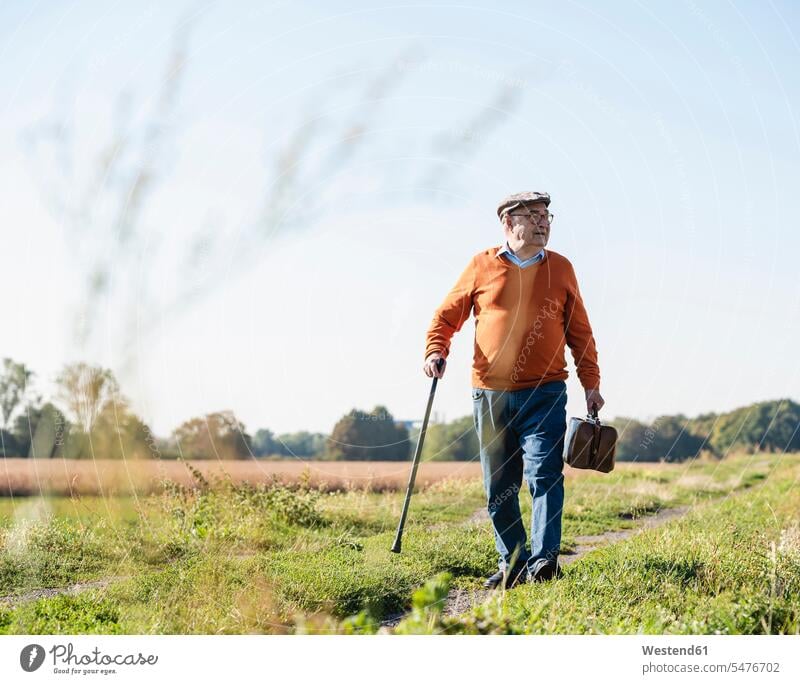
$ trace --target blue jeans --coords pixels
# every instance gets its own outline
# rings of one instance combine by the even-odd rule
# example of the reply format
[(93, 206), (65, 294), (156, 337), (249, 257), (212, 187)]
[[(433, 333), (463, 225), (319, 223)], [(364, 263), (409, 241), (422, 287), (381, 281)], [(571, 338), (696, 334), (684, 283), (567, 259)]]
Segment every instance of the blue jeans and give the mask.
[[(531, 571), (536, 561), (541, 558), (556, 560), (560, 551), (562, 514), (564, 498), (563, 471), (563, 451), (566, 428), (566, 382), (562, 380), (542, 384), (537, 387), (514, 391), (472, 388), (474, 422), (480, 446), (480, 457), (488, 510), (493, 526), (500, 568), (526, 564)], [(531, 543), (529, 548), (519, 505), (519, 493), (524, 478), (528, 485), (532, 498)]]

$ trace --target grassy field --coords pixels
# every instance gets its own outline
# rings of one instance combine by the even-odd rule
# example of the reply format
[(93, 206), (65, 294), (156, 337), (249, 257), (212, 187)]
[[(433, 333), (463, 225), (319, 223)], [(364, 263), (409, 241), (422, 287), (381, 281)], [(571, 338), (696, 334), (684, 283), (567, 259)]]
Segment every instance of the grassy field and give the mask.
[[(308, 483), (209, 481), (197, 470), (190, 486), (165, 480), (161, 490), (143, 496), (54, 496), (0, 498), (0, 597), (0, 633), (217, 633), (376, 632), (384, 615), (410, 610), (395, 631), (403, 633), (797, 633), (800, 622), (800, 457), (765, 454), (686, 464), (625, 464), (610, 474), (568, 472), (562, 550), (569, 553), (578, 537), (640, 526), (642, 518), (664, 508), (690, 506), (686, 515), (617, 543), (598, 548), (566, 568), (563, 579), (501, 592), (458, 616), (444, 616), (441, 606), (449, 588), (476, 589), (496, 565), (490, 524), (476, 515), (485, 504), (478, 479), (438, 479), (414, 495), (402, 555), (389, 553), (402, 500), (402, 491), (325, 491)], [(103, 579), (109, 584), (76, 593), (34, 598), (35, 590)], [(525, 516), (530, 510), (530, 496), (522, 495)]]

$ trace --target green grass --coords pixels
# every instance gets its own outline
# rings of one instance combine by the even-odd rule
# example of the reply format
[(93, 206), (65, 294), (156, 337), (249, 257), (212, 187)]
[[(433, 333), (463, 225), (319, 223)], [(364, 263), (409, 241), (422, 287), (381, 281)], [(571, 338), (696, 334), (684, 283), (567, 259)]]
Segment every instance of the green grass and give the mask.
[(783, 468), (761, 488), (716, 502), (709, 502), (692, 509), (686, 516), (613, 545), (595, 550), (565, 570), (563, 580), (523, 586), (494, 598), (456, 619), (442, 618), (429, 608), (424, 629), (413, 629), (421, 620), (410, 620), (412, 631), (458, 633), (576, 634), (799, 634), (800, 626), (800, 467)]
[[(479, 587), (483, 577), (495, 568), (495, 553), (489, 523), (471, 520), (485, 502), (480, 483), (445, 482), (414, 494), (402, 555), (389, 553), (404, 493), (327, 492), (278, 486), (244, 487), (199, 482), (195, 491), (169, 486), (161, 494), (135, 499), (43, 499), (0, 501), (0, 594), (22, 595), (34, 588), (115, 576), (129, 577), (76, 595), (42, 598), (0, 608), (0, 633), (273, 633), (307, 631), (375, 631), (379, 617), (410, 608), (415, 590), (419, 598), (419, 625), (407, 623), (404, 630), (503, 631), (544, 632), (573, 631), (704, 631), (728, 618), (737, 629), (749, 624), (725, 597), (722, 585), (712, 604), (701, 598), (710, 565), (696, 556), (704, 546), (697, 540), (677, 546), (680, 536), (653, 538), (678, 524), (704, 523), (709, 531), (706, 542), (721, 554), (743, 555), (745, 546), (732, 544), (724, 534), (751, 529), (736, 517), (738, 502), (765, 495), (776, 512), (792, 499), (787, 475), (800, 459), (789, 457), (763, 455), (720, 462), (632, 468), (567, 481), (563, 549), (568, 549), (575, 537), (638, 525), (639, 515), (676, 505), (702, 506), (706, 512), (646, 533), (653, 541), (640, 552), (620, 551), (642, 543), (645, 535), (606, 550), (596, 551), (569, 568), (569, 578), (550, 586), (523, 587), (508, 594), (501, 605), (483, 606), (463, 622), (446, 625), (431, 619), (425, 608), (441, 586), (422, 587), (428, 579), (447, 576), (447, 586)], [(790, 626), (797, 616), (774, 596), (771, 629)], [(698, 605), (677, 601), (686, 592), (695, 596)], [(586, 604), (585, 614), (572, 610), (574, 601)], [(754, 584), (752, 600), (763, 595), (763, 586)], [(530, 509), (529, 496), (521, 496), (526, 519)], [(696, 622), (705, 614), (718, 616), (716, 622)], [(741, 491), (734, 500), (724, 501), (726, 493)], [(753, 602), (751, 616), (764, 606)], [(767, 525), (762, 515), (752, 525)], [(783, 481), (786, 491), (774, 490)]]
[(68, 519), (86, 524), (91, 524), (103, 519), (112, 524), (135, 523), (139, 516), (138, 509), (143, 499), (139, 497), (123, 496), (116, 497), (82, 496), (69, 497), (65, 496), (53, 496), (7, 497), (0, 497), (0, 528), (7, 528), (13, 525), (15, 521), (25, 519), (39, 519), (51, 516)]
[[(574, 487), (567, 487), (562, 524), (562, 550), (567, 551), (573, 549), (575, 537), (582, 535), (595, 535), (611, 530), (627, 529), (637, 526), (639, 518), (666, 508), (697, 505), (706, 500), (723, 496), (727, 493), (749, 488), (765, 479), (775, 465), (776, 458), (762, 456), (755, 458), (734, 458), (716, 463), (697, 462), (689, 464), (677, 464), (655, 471), (626, 469), (603, 475), (593, 474), (576, 482)], [(523, 512), (526, 517), (530, 515), (530, 497), (523, 498)]]

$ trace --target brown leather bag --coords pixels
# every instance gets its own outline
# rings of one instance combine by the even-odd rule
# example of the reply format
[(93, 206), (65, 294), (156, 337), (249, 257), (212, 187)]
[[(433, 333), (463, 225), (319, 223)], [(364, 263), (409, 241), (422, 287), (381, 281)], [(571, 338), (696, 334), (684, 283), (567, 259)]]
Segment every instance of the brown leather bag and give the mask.
[(606, 473), (613, 470), (617, 438), (617, 430), (612, 426), (602, 425), (593, 405), (593, 414), (588, 414), (586, 419), (574, 417), (570, 418), (565, 438), (563, 461), (574, 468), (591, 469)]

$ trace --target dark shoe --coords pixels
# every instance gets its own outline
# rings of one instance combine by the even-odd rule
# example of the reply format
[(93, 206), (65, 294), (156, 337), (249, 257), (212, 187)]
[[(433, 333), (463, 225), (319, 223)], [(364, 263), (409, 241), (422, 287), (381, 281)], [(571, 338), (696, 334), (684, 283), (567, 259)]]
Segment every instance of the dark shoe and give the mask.
[(550, 580), (554, 578), (558, 579), (563, 576), (561, 569), (556, 561), (545, 559), (538, 559), (535, 563), (532, 570), (528, 574), (528, 581), (537, 582)]
[(505, 571), (500, 570), (485, 580), (483, 587), (487, 589), (491, 589), (502, 588), (505, 582), (505, 587), (508, 589), (523, 583), (527, 581), (527, 570), (525, 566), (517, 566), (510, 574), (508, 580), (505, 580)]

